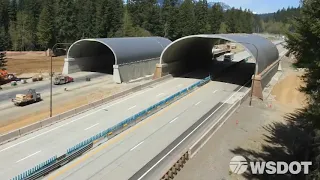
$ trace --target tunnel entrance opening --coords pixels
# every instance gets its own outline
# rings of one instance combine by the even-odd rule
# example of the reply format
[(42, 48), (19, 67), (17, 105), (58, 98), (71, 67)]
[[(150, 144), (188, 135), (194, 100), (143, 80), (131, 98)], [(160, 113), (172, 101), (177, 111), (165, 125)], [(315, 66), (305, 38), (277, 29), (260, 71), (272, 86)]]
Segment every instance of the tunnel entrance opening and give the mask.
[(116, 59), (114, 54), (110, 48), (106, 45), (100, 42), (96, 41), (88, 41), (90, 40), (82, 41), (80, 40), (72, 45), (69, 50), (68, 55), (68, 59), (73, 59), (73, 63), (72, 65), (75, 72), (81, 71), (94, 72), (109, 74), (113, 75), (113, 65), (115, 65)]
[(237, 63), (242, 60), (250, 56), (251, 56), (250, 52), (246, 51), (244, 46), (237, 44), (243, 51), (235, 54), (234, 61), (224, 61), (223, 53), (216, 53), (213, 48), (219, 47), (222, 51), (222, 46), (226, 46), (226, 44), (230, 44), (232, 42), (227, 40), (216, 38), (209, 38), (195, 37), (193, 38), (187, 38), (180, 41), (176, 41), (171, 47), (166, 49), (164, 53), (162, 54), (161, 63), (167, 64), (168, 67), (167, 71), (175, 77), (202, 79), (210, 75), (212, 80), (217, 81), (233, 84), (251, 86), (251, 84), (246, 82), (251, 80), (252, 76), (255, 72), (256, 64), (253, 58), (248, 62), (243, 61), (242, 63)]

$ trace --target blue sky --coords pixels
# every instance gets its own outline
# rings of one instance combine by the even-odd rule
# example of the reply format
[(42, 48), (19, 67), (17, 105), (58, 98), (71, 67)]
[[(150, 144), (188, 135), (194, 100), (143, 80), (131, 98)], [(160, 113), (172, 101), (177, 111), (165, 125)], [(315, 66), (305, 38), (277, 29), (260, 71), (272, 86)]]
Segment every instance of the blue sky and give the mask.
[(211, 0), (213, 1), (218, 1), (223, 2), (233, 7), (239, 8), (240, 7), (249, 9), (254, 12), (257, 13), (265, 13), (274, 12), (278, 10), (278, 9), (282, 9), (283, 7), (287, 8), (289, 6), (298, 7), (299, 5), (299, 0)]

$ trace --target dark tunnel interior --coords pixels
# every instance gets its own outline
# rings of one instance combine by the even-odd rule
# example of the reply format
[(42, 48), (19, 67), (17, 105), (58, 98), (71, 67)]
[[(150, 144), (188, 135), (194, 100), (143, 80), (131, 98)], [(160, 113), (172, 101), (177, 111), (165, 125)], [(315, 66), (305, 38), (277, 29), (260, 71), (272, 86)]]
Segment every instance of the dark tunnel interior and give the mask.
[[(223, 61), (223, 56), (216, 59), (213, 57), (212, 50), (213, 46), (220, 43), (218, 39), (196, 38), (189, 38), (176, 43), (176, 47), (171, 48), (174, 50), (174, 58), (169, 58), (180, 62), (179, 66), (175, 70), (172, 75), (176, 77), (180, 77), (202, 79), (210, 75), (212, 80), (217, 81), (239, 85), (243, 85), (250, 80), (255, 70), (255, 63), (245, 63), (247, 62), (240, 63)], [(251, 86), (251, 84), (249, 83), (246, 85)]]
[(75, 63), (77, 63), (78, 68), (79, 66), (80, 71), (97, 72), (109, 74), (113, 74), (113, 66), (115, 63), (115, 57), (111, 49), (102, 43), (94, 41), (82, 41), (74, 45), (73, 49), (70, 50), (69, 55), (71, 57), (75, 59)]

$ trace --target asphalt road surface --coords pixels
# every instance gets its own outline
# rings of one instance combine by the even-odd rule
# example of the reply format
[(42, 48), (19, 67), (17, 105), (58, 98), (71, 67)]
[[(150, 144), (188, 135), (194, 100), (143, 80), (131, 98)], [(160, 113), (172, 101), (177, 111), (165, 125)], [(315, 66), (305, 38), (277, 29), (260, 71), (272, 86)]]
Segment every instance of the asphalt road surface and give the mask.
[[(18, 87), (13, 88), (5, 90), (1, 90), (0, 93), (0, 104), (3, 102), (7, 102), (9, 101), (17, 95), (15, 94), (25, 94), (30, 88), (35, 89), (36, 89), (36, 91), (41, 93), (45, 93), (50, 91), (50, 81), (46, 80), (44, 81), (31, 83), (29, 84), (21, 85)], [(86, 81), (86, 77), (90, 77), (91, 79), (98, 78), (104, 76), (106, 76), (106, 74), (100, 73), (89, 73), (86, 75), (78, 76), (74, 77), (74, 81), (76, 82), (65, 84), (63, 85), (63, 89), (64, 87), (68, 87), (74, 85), (78, 83), (82, 83)], [(53, 92), (57, 89), (62, 88), (62, 86), (57, 85), (53, 85)], [(108, 75), (111, 77), (113, 76)], [(71, 77), (73, 77), (72, 74)]]
[[(166, 109), (165, 109), (127, 131), (107, 142), (104, 149), (83, 161), (82, 165), (78, 164), (75, 168), (68, 169), (74, 163), (72, 163), (56, 172), (60, 174), (57, 179), (77, 179), (96, 178), (107, 175), (109, 177), (120, 176), (114, 179), (124, 179), (121, 176), (129, 177), (138, 170), (155, 155), (180, 134), (214, 105), (229, 97), (238, 84), (223, 82), (211, 82)], [(0, 147), (0, 175), (1, 179), (9, 179), (31, 168), (55, 155), (59, 156), (65, 153), (67, 149), (80, 142), (114, 125), (136, 113), (188, 86), (198, 81), (204, 74), (195, 71), (189, 78), (175, 78), (151, 88), (136, 93), (124, 98), (71, 118), (18, 139)], [(93, 165), (98, 161), (103, 159), (103, 163), (98, 165)], [(230, 75), (237, 77), (237, 71), (233, 71)], [(124, 139), (117, 141), (118, 137)], [(80, 176), (79, 173), (87, 175)]]
[(219, 103), (226, 101), (231, 95), (235, 93), (234, 90), (239, 87), (238, 83), (243, 84), (249, 80), (252, 74), (247, 74), (248, 71), (254, 72), (254, 63), (253, 66), (247, 66), (245, 65), (240, 68), (233, 68), (223, 76), (232, 76), (238, 81), (229, 81), (229, 83), (219, 80), (226, 79), (222, 77), (217, 81), (213, 81), (204, 86), (161, 111), (113, 139), (112, 139), (71, 163), (51, 174), (45, 179), (72, 179), (70, 180), (87, 179), (93, 180), (100, 179), (111, 179), (124, 180), (128, 179), (143, 167), (147, 163), (178, 137), (208, 111)]

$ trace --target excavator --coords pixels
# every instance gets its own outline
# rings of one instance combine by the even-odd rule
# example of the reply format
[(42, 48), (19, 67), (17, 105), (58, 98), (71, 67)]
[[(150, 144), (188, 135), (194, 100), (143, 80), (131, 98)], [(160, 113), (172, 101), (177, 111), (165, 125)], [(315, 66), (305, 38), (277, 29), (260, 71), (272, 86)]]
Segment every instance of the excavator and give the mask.
[(0, 69), (0, 85), (7, 83), (8, 83), (16, 78), (13, 74), (9, 74), (6, 70), (2, 69)]

